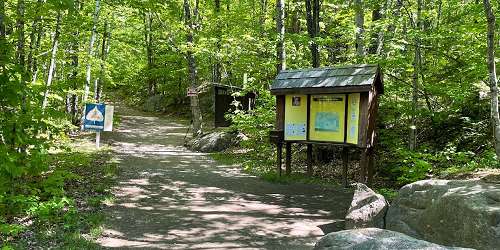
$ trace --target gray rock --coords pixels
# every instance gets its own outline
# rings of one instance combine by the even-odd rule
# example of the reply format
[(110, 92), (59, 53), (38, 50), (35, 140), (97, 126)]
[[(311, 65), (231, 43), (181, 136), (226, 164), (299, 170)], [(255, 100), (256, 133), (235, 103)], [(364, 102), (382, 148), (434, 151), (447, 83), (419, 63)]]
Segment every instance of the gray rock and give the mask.
[(386, 229), (401, 232), (417, 238), (445, 245), (468, 247), (480, 249), (500, 249), (500, 184), (476, 180), (451, 181), (447, 180), (424, 180), (404, 186), (399, 192), (399, 196), (393, 201), (386, 216)]
[(355, 186), (356, 187), (351, 205), (345, 218), (346, 229), (366, 228), (373, 227), (385, 229), (385, 216), (389, 205), (382, 195), (378, 194), (362, 183), (356, 183)]
[(190, 149), (201, 152), (220, 152), (225, 150), (233, 146), (238, 145), (241, 140), (244, 140), (244, 136), (242, 134), (227, 132), (222, 132), (214, 132), (207, 134), (201, 136), (193, 139), (187, 145)]
[(317, 242), (314, 248), (316, 250), (329, 250), (356, 249), (363, 250), (367, 249), (374, 250), (424, 250), (438, 250), (465, 249), (463, 248), (447, 247), (414, 238), (401, 233), (375, 228), (365, 228), (361, 229), (357, 229), (347, 230), (331, 233), (321, 238), (319, 242)]

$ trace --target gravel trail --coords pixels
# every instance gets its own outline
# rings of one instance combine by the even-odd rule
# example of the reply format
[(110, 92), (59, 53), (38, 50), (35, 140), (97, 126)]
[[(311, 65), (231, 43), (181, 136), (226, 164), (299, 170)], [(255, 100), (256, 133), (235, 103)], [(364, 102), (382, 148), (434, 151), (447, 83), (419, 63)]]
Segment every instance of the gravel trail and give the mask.
[(314, 244), (323, 234), (319, 226), (331, 223), (342, 218), (346, 213), (352, 197), (352, 192), (342, 188), (327, 188), (315, 185), (297, 184), (288, 185), (271, 183), (245, 173), (239, 167), (218, 164), (206, 154), (191, 152), (182, 146), (187, 124), (174, 118), (160, 117), (123, 107), (117, 107), (116, 112), (121, 116), (121, 124), (117, 130), (104, 136), (104, 142), (110, 143), (119, 161), (119, 172), (117, 184), (113, 191), (116, 196), (114, 204), (106, 208), (107, 219), (103, 235), (97, 242), (105, 248), (134, 249), (311, 249)]

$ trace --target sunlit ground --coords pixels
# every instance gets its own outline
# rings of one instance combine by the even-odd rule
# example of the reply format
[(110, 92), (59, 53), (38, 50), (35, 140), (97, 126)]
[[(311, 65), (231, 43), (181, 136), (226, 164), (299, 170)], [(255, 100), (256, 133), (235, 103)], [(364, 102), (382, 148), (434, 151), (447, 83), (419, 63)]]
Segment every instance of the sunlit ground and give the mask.
[(184, 125), (165, 119), (149, 116), (119, 107), (118, 112), (122, 114), (122, 123), (119, 130), (106, 136), (105, 141), (111, 143), (120, 161), (119, 183), (114, 190), (116, 201), (107, 208), (108, 219), (103, 237), (98, 241), (102, 246), (122, 248), (204, 249), (310, 249), (323, 233), (318, 226), (331, 223), (343, 217), (350, 203), (353, 194), (341, 188), (327, 188), (304, 184), (284, 185), (266, 182), (242, 172), (238, 167), (219, 165), (204, 154), (191, 152), (182, 147), (186, 129)]

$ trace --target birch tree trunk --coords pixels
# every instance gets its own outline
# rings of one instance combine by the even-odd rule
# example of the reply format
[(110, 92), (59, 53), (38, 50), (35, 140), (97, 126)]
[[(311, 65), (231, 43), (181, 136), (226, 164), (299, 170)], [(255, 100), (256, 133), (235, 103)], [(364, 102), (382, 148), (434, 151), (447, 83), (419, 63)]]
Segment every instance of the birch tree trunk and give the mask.
[(417, 146), (417, 121), (418, 101), (419, 83), (419, 79), (421, 60), (420, 41), (418, 32), (420, 32), (422, 24), (421, 20), (421, 16), (423, 0), (417, 0), (417, 10), (416, 25), (415, 29), (418, 31), (414, 40), (415, 45), (414, 52), (415, 52), (413, 64), (414, 72), (413, 70), (412, 85), (413, 90), (412, 95), (412, 116), (410, 128), (409, 141), (409, 150), (415, 150)]
[[(79, 44), (79, 30), (78, 28), (72, 32), (73, 36), (70, 47), (71, 72), (68, 78), (71, 83), (71, 88), (72, 90), (70, 94), (69, 101), (69, 112), (72, 120), (72, 124), (78, 125), (79, 121), (78, 117), (79, 115), (78, 101), (78, 97), (77, 93), (78, 87), (77, 78), (78, 74), (79, 58), (78, 52)], [(78, 0), (74, 0), (74, 6), (73, 11), (68, 14), (72, 19), (73, 22), (76, 22), (78, 20), (80, 8), (80, 3)]]
[(498, 83), (498, 79), (496, 74), (495, 53), (495, 43), (497, 43), (495, 35), (495, 27), (496, 19), (494, 14), (493, 9), (489, 0), (483, 0), (483, 3), (488, 26), (487, 37), (487, 45), (488, 65), (490, 86), (491, 98), (491, 119), (492, 121), (494, 145), (497, 158), (500, 159), (500, 127), (499, 106), (498, 97), (499, 99)]
[(97, 85), (95, 89), (96, 89), (95, 96), (96, 101), (99, 103), (102, 95), (102, 92), (105, 75), (105, 65), (110, 46), (109, 47), (111, 33), (109, 25), (109, 23), (106, 19), (105, 26), (105, 28), (103, 36), (103, 38), (101, 46), (101, 58), (100, 71), (99, 75), (97, 79)]
[(286, 69), (286, 56), (284, 40), (285, 36), (285, 26), (284, 22), (285, 16), (285, 0), (276, 0), (276, 14), (277, 12), (276, 24), (278, 35), (277, 48), (276, 53), (277, 51), (277, 74), (281, 71)]
[(355, 11), (356, 39), (356, 53), (359, 57), (363, 57), (365, 55), (364, 42), (364, 10), (363, 1), (361, 0), (355, 0), (354, 3)]
[(56, 66), (57, 53), (60, 34), (61, 16), (61, 11), (59, 11), (57, 15), (57, 19), (56, 23), (55, 32), (52, 45), (51, 56), (50, 64), (48, 74), (42, 105), (42, 110), (46, 110), (45, 109), (48, 103), (48, 96), (50, 92), (50, 89), (53, 79)]
[(95, 10), (93, 16), (93, 25), (91, 33), (89, 48), (88, 53), (88, 60), (86, 70), (86, 80), (84, 90), (83, 102), (85, 103), (87, 101), (89, 93), (91, 82), (91, 68), (92, 64), (91, 62), (93, 57), (94, 51), (94, 45), (96, 37), (96, 30), (99, 17), (100, 9), (100, 0), (96, 0), (95, 5)]
[[(197, 81), (198, 77), (197, 67), (193, 49), (194, 45), (194, 35), (193, 33), (196, 25), (193, 20), (193, 17), (191, 13), (189, 0), (184, 0), (184, 9), (185, 25), (188, 27), (187, 36), (188, 49), (186, 55), (188, 63), (188, 67), (190, 84), (190, 89), (197, 89), (198, 85)], [(197, 136), (202, 134), (202, 116), (201, 111), (199, 105), (199, 99), (197, 94), (190, 97), (191, 109), (192, 113), (193, 131), (193, 135)], [(196, 9), (192, 12), (196, 15), (197, 11)]]

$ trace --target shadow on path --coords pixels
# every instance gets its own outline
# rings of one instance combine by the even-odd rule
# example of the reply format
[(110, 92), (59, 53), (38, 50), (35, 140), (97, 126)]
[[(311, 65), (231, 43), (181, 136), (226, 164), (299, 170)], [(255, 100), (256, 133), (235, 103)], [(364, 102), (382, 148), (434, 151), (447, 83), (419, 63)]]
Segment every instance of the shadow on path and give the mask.
[(122, 116), (122, 123), (118, 130), (106, 136), (105, 140), (112, 143), (113, 149), (119, 160), (120, 172), (117, 186), (113, 189), (117, 200), (105, 210), (108, 216), (104, 233), (99, 242), (103, 247), (137, 249), (310, 249), (323, 233), (317, 226), (343, 218), (349, 206), (353, 192), (340, 188), (327, 188), (314, 185), (298, 184), (286, 185), (270, 183), (242, 172), (239, 167), (220, 165), (205, 154), (192, 152), (182, 147), (187, 125), (173, 119), (160, 118), (122, 107), (117, 107), (117, 112)]

